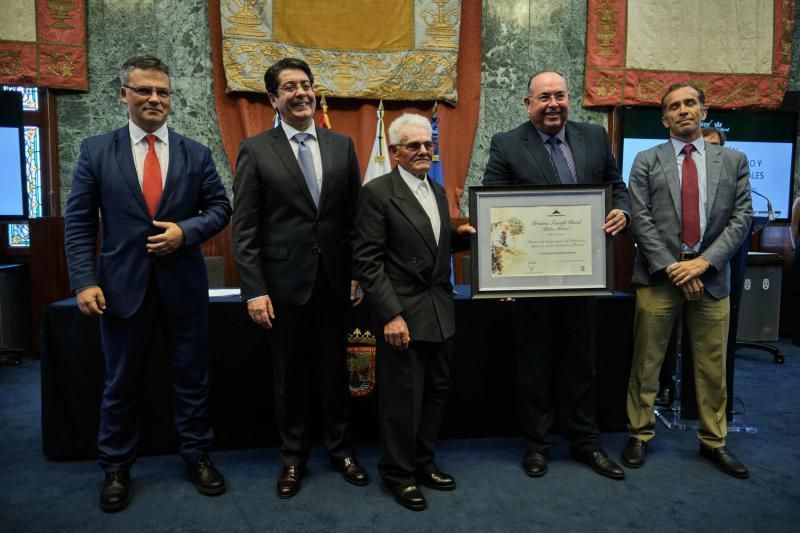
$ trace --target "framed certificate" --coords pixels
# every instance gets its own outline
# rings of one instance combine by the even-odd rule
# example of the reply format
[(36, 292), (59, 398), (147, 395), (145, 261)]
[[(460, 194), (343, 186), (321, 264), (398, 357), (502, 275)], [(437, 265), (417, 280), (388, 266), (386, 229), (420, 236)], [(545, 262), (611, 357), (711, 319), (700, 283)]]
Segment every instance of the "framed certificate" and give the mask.
[(613, 239), (602, 230), (606, 215), (612, 207), (612, 185), (576, 185), (470, 187), (470, 224), (478, 230), (472, 237), (470, 256), (472, 298), (537, 297), (600, 295), (613, 293)]

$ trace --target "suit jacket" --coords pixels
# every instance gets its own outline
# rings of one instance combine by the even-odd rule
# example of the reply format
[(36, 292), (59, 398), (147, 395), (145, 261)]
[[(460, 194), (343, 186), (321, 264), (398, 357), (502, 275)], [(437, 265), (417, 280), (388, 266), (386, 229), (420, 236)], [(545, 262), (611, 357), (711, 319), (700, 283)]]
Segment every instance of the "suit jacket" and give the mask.
[[(177, 223), (184, 232), (185, 244), (174, 253), (159, 257), (147, 253), (147, 237), (162, 232), (153, 226), (138, 179), (133, 157), (128, 125), (117, 130), (82, 141), (65, 214), (65, 244), (71, 289), (76, 290), (92, 285), (100, 285), (106, 299), (108, 315), (126, 318), (139, 308), (148, 286), (151, 275), (155, 275), (163, 301), (171, 312), (182, 315), (209, 301), (206, 269), (200, 246), (206, 240), (223, 229), (230, 219), (231, 208), (208, 148), (169, 129), (169, 165), (162, 196), (154, 219)], [(96, 263), (96, 246), (99, 222), (102, 226), (102, 247)]]
[(267, 294), (276, 302), (292, 305), (304, 305), (311, 296), (321, 260), (333, 291), (339, 298), (348, 299), (352, 268), (352, 248), (351, 244), (360, 179), (360, 172), (352, 140), (348, 137), (323, 128), (317, 128), (323, 173), (319, 204), (316, 208), (288, 139), (282, 128), (275, 128), (244, 140), (240, 145), (234, 187), (234, 211), (233, 232), (235, 257), (240, 276), (243, 300)]
[[(632, 231), (638, 245), (632, 282), (641, 286), (667, 281), (663, 270), (678, 260), (681, 252), (681, 187), (674, 148), (669, 141), (637, 154), (632, 167), (629, 181), (632, 206)], [(743, 242), (749, 231), (752, 215), (748, 163), (745, 154), (705, 142), (707, 201), (706, 211), (707, 223), (698, 252), (713, 266), (701, 278), (706, 292), (719, 300), (730, 293), (730, 273), (729, 260)]]
[(456, 228), (449, 223), (449, 211), (444, 189), (428, 178), (435, 195), (441, 221), (438, 246), (428, 216), (396, 168), (392, 171), (365, 184), (359, 197), (354, 250), (355, 273), (381, 326), (400, 313), (408, 325), (411, 340), (437, 342), (452, 337), (455, 332), (455, 318), (450, 275), (450, 255), (454, 249), (463, 250), (468, 247), (468, 240), (457, 235)]
[[(483, 181), (483, 185), (556, 185), (560, 182), (546, 146), (534, 126), (529, 121), (512, 130), (494, 135), (491, 142), (489, 162), (486, 167)], [(566, 127), (566, 140), (574, 156), (577, 184), (608, 183), (613, 184), (613, 207), (630, 213), (628, 193), (613, 156), (608, 136), (604, 128), (597, 125), (568, 121)]]

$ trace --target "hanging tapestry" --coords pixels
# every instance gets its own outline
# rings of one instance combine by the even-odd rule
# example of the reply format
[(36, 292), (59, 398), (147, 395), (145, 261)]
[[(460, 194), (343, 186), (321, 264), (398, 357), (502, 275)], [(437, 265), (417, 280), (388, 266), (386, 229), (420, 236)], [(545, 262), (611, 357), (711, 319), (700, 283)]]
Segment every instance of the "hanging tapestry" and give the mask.
[(3, 12), (0, 18), (0, 84), (30, 86), (58, 89), (88, 90), (88, 80), (85, 11), (85, 1), (79, 0), (3, 0)]
[(584, 106), (657, 105), (670, 84), (678, 82), (693, 82), (706, 92), (706, 105), (718, 108), (755, 108), (774, 109), (780, 106), (788, 83), (791, 61), (795, 0), (588, 0)]
[(457, 101), (456, 82), (460, 19), (460, 0), (400, 0), (392, 3), (381, 0), (349, 0), (343, 3), (324, 0), (220, 0), (223, 62), (228, 91), (265, 92), (263, 74), (271, 64), (284, 57), (299, 57), (309, 63), (315, 75), (316, 94), (346, 98), (397, 100), (442, 100), (452, 102)]

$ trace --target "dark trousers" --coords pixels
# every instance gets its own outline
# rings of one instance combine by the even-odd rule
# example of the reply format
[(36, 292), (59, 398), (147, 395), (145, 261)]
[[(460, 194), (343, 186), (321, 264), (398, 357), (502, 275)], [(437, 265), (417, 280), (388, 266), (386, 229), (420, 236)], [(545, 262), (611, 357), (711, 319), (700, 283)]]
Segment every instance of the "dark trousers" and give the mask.
[(139, 438), (137, 419), (137, 404), (143, 385), (146, 351), (154, 331), (161, 330), (170, 366), (170, 374), (173, 390), (173, 418), (180, 442), (180, 455), (190, 463), (209, 450), (213, 436), (209, 418), (208, 395), (208, 311), (207, 304), (186, 315), (173, 315), (162, 302), (157, 284), (152, 278), (141, 306), (130, 318), (121, 318), (105, 315), (100, 318), (101, 341), (105, 359), (105, 376), (98, 436), (99, 462), (105, 472), (127, 471), (136, 460), (136, 448)]
[(563, 297), (522, 299), (513, 303), (512, 315), (517, 345), (517, 369), (521, 425), (528, 442), (528, 451), (546, 453), (554, 443), (552, 431), (558, 407), (562, 434), (569, 443), (573, 452), (584, 453), (599, 449), (596, 418), (595, 349), (596, 300), (591, 297)]
[(407, 351), (396, 351), (387, 345), (380, 333), (377, 343), (376, 364), (379, 401), (379, 414), (383, 452), (378, 464), (381, 477), (390, 488), (396, 488), (415, 483), (414, 472), (434, 471), (434, 450), (446, 405), (447, 395), (451, 387), (452, 339), (441, 342), (412, 341)]
[(352, 435), (350, 423), (351, 401), (348, 382), (346, 351), (346, 326), (348, 303), (336, 297), (329, 286), (324, 270), (320, 266), (315, 287), (310, 300), (302, 306), (274, 304), (275, 318), (269, 336), (274, 368), (274, 392), (276, 421), (281, 439), (280, 454), (285, 465), (305, 465), (309, 455), (306, 431), (312, 379), (318, 384), (324, 418), (324, 441), (331, 457), (344, 458), (353, 455)]

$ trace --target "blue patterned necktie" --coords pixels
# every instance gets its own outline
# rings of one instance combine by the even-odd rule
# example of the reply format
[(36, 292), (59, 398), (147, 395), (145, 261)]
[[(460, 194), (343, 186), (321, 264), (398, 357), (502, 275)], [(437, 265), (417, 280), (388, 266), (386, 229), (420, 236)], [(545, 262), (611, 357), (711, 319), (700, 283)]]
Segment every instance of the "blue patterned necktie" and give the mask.
[(293, 136), (293, 140), (299, 144), (299, 147), (297, 156), (298, 162), (315, 205), (318, 207), (320, 194), (318, 183), (312, 155), (310, 147), (306, 144), (311, 135), (307, 133), (298, 133)]
[(550, 147), (550, 155), (559, 179), (562, 184), (573, 184), (575, 181), (570, 171), (565, 157), (559, 146), (561, 142), (557, 137), (551, 136), (546, 142)]

